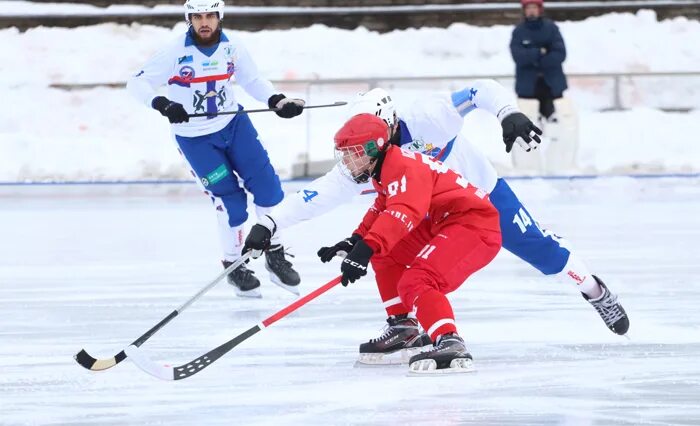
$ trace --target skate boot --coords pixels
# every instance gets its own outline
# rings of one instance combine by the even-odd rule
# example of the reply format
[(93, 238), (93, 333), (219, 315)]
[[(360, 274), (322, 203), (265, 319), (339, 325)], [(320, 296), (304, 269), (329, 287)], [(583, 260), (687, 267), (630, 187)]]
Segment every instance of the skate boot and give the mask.
[(389, 317), (386, 325), (381, 336), (377, 338), (371, 339), (368, 342), (360, 344), (358, 364), (373, 365), (381, 365), (406, 364), (411, 356), (420, 352), (424, 346), (431, 345), (431, 341), (428, 335), (421, 330), (416, 318), (409, 318), (407, 314), (400, 315)]
[(468, 351), (462, 338), (455, 333), (449, 333), (439, 337), (433, 349), (413, 356), (409, 362), (409, 374), (445, 374), (470, 372), (474, 371), (471, 354)]
[(617, 295), (613, 294), (599, 278), (593, 275), (593, 277), (603, 290), (602, 295), (595, 299), (592, 299), (582, 292), (583, 297), (594, 307), (609, 329), (618, 335), (622, 335), (626, 334), (629, 328), (629, 319), (624, 309), (617, 299)]
[[(245, 264), (242, 264), (228, 274), (227, 279), (228, 283), (234, 287), (236, 294), (240, 297), (257, 298), (261, 298), (260, 287), (260, 283), (251, 270), (246, 268)], [(228, 268), (233, 262), (226, 261), (222, 261), (224, 268)]]
[(291, 262), (286, 260), (283, 246), (278, 244), (270, 247), (265, 253), (265, 267), (270, 273), (270, 278), (272, 282), (296, 295), (299, 295), (298, 287), (300, 282), (300, 276), (293, 268)]

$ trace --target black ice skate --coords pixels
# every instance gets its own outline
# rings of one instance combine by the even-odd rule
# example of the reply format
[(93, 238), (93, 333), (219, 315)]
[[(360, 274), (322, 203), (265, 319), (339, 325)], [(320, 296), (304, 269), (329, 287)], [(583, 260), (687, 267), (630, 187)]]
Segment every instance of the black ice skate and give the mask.
[(629, 319), (624, 309), (617, 299), (617, 295), (613, 294), (599, 278), (593, 275), (593, 277), (603, 290), (602, 295), (595, 299), (592, 299), (582, 292), (583, 297), (594, 307), (609, 329), (618, 335), (622, 335), (626, 334), (629, 328)]
[(296, 295), (299, 295), (298, 287), (300, 282), (300, 276), (293, 268), (291, 262), (286, 260), (283, 246), (278, 244), (270, 247), (265, 253), (265, 267), (270, 273), (270, 278), (272, 282)]
[(462, 338), (455, 333), (449, 333), (439, 337), (438, 341), (432, 350), (420, 353), (412, 357), (409, 362), (409, 374), (440, 374), (463, 373), (476, 371), (473, 369), (472, 357), (468, 351)]
[(371, 339), (368, 342), (360, 344), (358, 364), (376, 365), (406, 364), (411, 356), (419, 353), (424, 346), (431, 345), (431, 341), (428, 335), (421, 330), (416, 318), (409, 318), (406, 313), (402, 315), (389, 317), (386, 325), (381, 336), (377, 338)]
[[(227, 275), (227, 282), (233, 286), (238, 296), (252, 298), (261, 298), (260, 287), (260, 283), (251, 270), (246, 268), (245, 264), (242, 264)], [(226, 261), (222, 261), (224, 268), (228, 268), (233, 262)]]

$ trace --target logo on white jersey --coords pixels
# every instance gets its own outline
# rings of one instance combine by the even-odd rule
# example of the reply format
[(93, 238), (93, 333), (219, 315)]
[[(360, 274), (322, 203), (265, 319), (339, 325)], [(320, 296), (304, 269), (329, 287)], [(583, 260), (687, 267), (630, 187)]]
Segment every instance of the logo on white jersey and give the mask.
[(193, 62), (193, 56), (191, 55), (187, 55), (179, 58), (178, 59), (178, 64), (180, 65)]
[(207, 99), (212, 98), (216, 98), (216, 104), (219, 108), (223, 108), (225, 102), (227, 98), (226, 97), (225, 87), (223, 85), (218, 92), (211, 90), (204, 94), (199, 90), (195, 90), (193, 98), (193, 106), (195, 110), (195, 113), (201, 113), (205, 112), (204, 104)]
[(441, 151), (440, 147), (436, 147), (431, 143), (426, 143), (421, 139), (415, 139), (407, 143), (402, 145), (401, 148), (410, 152), (419, 152), (426, 155), (435, 158)]
[(179, 71), (179, 75), (183, 80), (188, 81), (194, 79), (195, 75), (195, 70), (190, 66), (183, 66)]
[(202, 63), (203, 69), (205, 71), (209, 71), (217, 69), (219, 62), (215, 60), (207, 60)]

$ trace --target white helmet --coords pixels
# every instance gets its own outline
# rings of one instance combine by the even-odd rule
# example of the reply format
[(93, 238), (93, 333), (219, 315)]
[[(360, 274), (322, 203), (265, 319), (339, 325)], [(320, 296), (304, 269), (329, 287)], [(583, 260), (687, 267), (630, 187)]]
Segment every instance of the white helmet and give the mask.
[(204, 13), (217, 12), (220, 20), (224, 18), (224, 9), (225, 5), (223, 0), (186, 0), (184, 5), (185, 11), (185, 20), (190, 23), (190, 15), (197, 13)]
[(390, 95), (384, 89), (376, 88), (367, 92), (359, 93), (350, 106), (350, 116), (354, 116), (358, 114), (367, 113), (375, 115), (384, 120), (391, 129), (395, 123), (395, 105)]

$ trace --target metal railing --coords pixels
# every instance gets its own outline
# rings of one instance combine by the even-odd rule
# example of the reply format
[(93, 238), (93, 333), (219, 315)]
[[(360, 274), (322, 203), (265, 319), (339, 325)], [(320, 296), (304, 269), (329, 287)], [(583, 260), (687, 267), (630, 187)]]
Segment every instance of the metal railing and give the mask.
[[(460, 81), (472, 81), (477, 79), (514, 80), (514, 75), (510, 74), (490, 75), (454, 75), (403, 77), (385, 76), (342, 78), (294, 79), (272, 80), (275, 85), (284, 86), (304, 86), (307, 98), (311, 97), (312, 89), (316, 86), (364, 85), (370, 89), (388, 84), (392, 86), (403, 83), (422, 83)], [(622, 82), (637, 78), (643, 79), (654, 78), (669, 78), (673, 79), (686, 78), (700, 78), (700, 70), (698, 71), (644, 72), (579, 73), (567, 73), (567, 79), (572, 80), (608, 79), (612, 81), (613, 86), (610, 105), (605, 110), (621, 110), (625, 109), (622, 93)], [(107, 82), (105, 83), (59, 83), (51, 84), (50, 87), (64, 90), (85, 90), (99, 87), (118, 88), (125, 88), (126, 82)], [(678, 110), (687, 110), (697, 106), (685, 104), (671, 109)]]
[[(567, 75), (570, 82), (569, 96), (576, 102), (577, 95), (584, 98), (594, 92), (593, 97), (599, 105), (592, 107), (599, 110), (622, 110), (630, 106), (625, 98), (634, 99), (637, 104), (672, 111), (686, 111), (700, 107), (700, 71), (684, 71), (678, 72), (572, 73)], [(273, 80), (274, 84), (284, 92), (303, 93), (307, 101), (316, 102), (316, 96), (332, 97), (340, 94), (353, 95), (359, 91), (379, 87), (394, 91), (417, 85), (419, 92), (441, 92), (461, 90), (468, 82), (478, 79), (493, 79), (501, 82), (507, 87), (513, 87), (514, 76), (509, 74), (497, 75), (454, 75), (411, 77), (380, 76), (357, 78), (352, 78)], [(305, 114), (305, 153), (300, 163), (293, 165), (291, 175), (305, 176), (321, 174), (328, 166), (325, 161), (312, 161), (310, 156), (314, 131), (311, 114)], [(123, 88), (125, 83), (68, 84), (52, 84), (52, 88), (68, 90), (81, 90), (100, 87)], [(635, 87), (634, 79), (671, 79), (676, 85), (667, 81), (660, 83), (652, 81)], [(660, 104), (663, 92), (672, 93), (666, 106)], [(604, 104), (600, 104), (601, 95), (611, 90), (608, 100)], [(698, 81), (689, 83), (693, 78)]]

